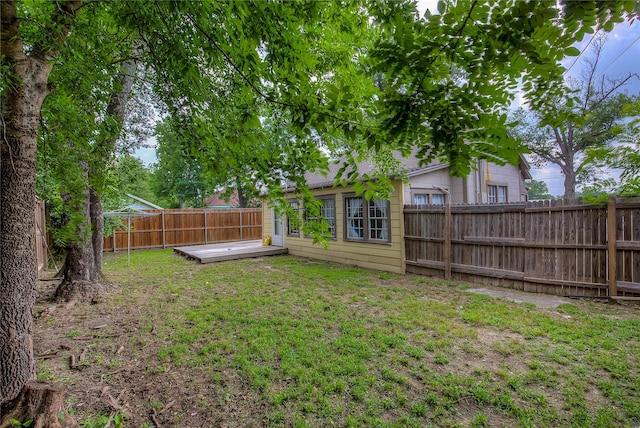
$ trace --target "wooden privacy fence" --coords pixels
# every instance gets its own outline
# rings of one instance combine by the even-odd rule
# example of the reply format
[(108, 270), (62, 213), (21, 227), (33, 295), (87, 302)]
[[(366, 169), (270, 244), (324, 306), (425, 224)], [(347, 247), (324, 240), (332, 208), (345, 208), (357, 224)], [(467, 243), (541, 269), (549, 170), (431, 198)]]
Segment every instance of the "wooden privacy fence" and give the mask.
[(201, 209), (179, 210), (158, 210), (146, 211), (130, 218), (131, 226), (130, 232), (127, 227), (128, 218), (123, 214), (123, 226), (112, 236), (104, 239), (104, 251), (127, 250), (130, 241), (130, 249), (163, 248), (190, 245), (196, 245), (232, 241), (262, 239), (262, 209), (231, 209), (219, 210)]
[(607, 296), (611, 297), (640, 295), (640, 198), (611, 198), (608, 204), (593, 205), (561, 200), (498, 205), (404, 206), (405, 237), (405, 256), (407, 272), (430, 275), (439, 275), (474, 282), (558, 295)]

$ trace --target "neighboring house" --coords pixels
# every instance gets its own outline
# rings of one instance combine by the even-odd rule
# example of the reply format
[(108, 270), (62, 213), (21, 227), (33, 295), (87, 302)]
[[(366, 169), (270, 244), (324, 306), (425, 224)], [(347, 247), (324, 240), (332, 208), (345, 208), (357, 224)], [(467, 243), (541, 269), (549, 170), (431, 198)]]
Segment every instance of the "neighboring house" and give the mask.
[(222, 195), (223, 195), (224, 191), (222, 191), (209, 197), (203, 200), (204, 205), (209, 208), (221, 209), (228, 208), (236, 208), (240, 207), (238, 191), (234, 190), (230, 196), (228, 201), (225, 201)]
[[(203, 200), (204, 205), (208, 208), (219, 209), (240, 208), (241, 206), (239, 193), (237, 189), (234, 189), (230, 196), (228, 201), (225, 201), (224, 195), (225, 191), (221, 191)], [(245, 200), (245, 204), (244, 208), (255, 207), (260, 207), (260, 200), (253, 198), (254, 199)]]
[(126, 209), (134, 211), (160, 210), (164, 210), (165, 209), (150, 202), (138, 197), (131, 194), (126, 194), (126, 196), (132, 200), (126, 207)]
[[(331, 164), (327, 176), (308, 173), (305, 177), (315, 196), (324, 203), (322, 215), (331, 226), (331, 238), (328, 249), (316, 244), (291, 222), (277, 215), (268, 204), (263, 204), (263, 237), (271, 236), (272, 244), (286, 246), (290, 254), (398, 273), (405, 273), (403, 208), (405, 204), (446, 204), (449, 197), (451, 203), (505, 203), (526, 201), (528, 191), (523, 180), (531, 178), (527, 161), (522, 156), (519, 166), (507, 165), (501, 166), (482, 160), (478, 162), (477, 169), (466, 178), (450, 177), (448, 163), (434, 163), (420, 168), (417, 157), (399, 158), (406, 169), (409, 183), (405, 185), (399, 177), (392, 177), (393, 191), (389, 200), (366, 200), (363, 195), (356, 195), (352, 185), (334, 187), (334, 178), (342, 164)], [(295, 197), (294, 189), (287, 189), (290, 196), (290, 202), (297, 210), (302, 220), (304, 208)], [(364, 162), (358, 165), (359, 174), (371, 173), (374, 168), (372, 164)]]

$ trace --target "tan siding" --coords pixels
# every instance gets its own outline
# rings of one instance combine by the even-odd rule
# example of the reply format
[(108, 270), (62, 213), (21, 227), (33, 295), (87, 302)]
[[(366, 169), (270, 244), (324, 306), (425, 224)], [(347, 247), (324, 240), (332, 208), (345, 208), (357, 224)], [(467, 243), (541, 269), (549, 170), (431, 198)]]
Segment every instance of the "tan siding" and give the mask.
[[(343, 193), (354, 193), (353, 187), (319, 189), (314, 191), (315, 196), (335, 195), (336, 205), (336, 239), (329, 242), (329, 247), (326, 251), (321, 245), (314, 244), (311, 238), (285, 236), (285, 245), (289, 250), (289, 254), (305, 257), (397, 273), (404, 273), (404, 267), (403, 254), (404, 250), (403, 239), (403, 214), (404, 196), (402, 192), (402, 184), (399, 180), (394, 182), (394, 191), (390, 201), (391, 231), (391, 244), (344, 241), (344, 218)], [(267, 204), (263, 204), (263, 218), (265, 234), (271, 234), (271, 209)]]
[(272, 228), (273, 228), (272, 222), (273, 222), (272, 214), (273, 214), (271, 205), (264, 199), (262, 204), (263, 218), (262, 237), (263, 241), (268, 236), (272, 236), (273, 232)]

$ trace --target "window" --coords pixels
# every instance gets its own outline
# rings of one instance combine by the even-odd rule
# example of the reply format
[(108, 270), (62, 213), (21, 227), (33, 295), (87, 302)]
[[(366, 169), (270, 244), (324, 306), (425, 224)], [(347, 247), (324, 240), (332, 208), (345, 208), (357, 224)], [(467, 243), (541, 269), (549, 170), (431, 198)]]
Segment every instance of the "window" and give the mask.
[(346, 230), (346, 239), (364, 239), (365, 237), (363, 204), (364, 198), (362, 197), (349, 197), (345, 199), (345, 203), (346, 221), (347, 225)]
[(294, 216), (288, 217), (287, 220), (287, 236), (300, 236), (299, 223), (299, 205), (297, 201), (289, 201), (289, 203), (292, 208), (294, 212)]
[(427, 194), (414, 194), (413, 197), (413, 203), (416, 205), (425, 205), (429, 204), (429, 195)]
[[(320, 208), (320, 216), (328, 225), (328, 236), (332, 238), (336, 238), (336, 230), (335, 219), (336, 213), (335, 196), (326, 196), (324, 197), (319, 197), (317, 198), (322, 205)], [(318, 218), (311, 216), (306, 217), (307, 222), (311, 222), (318, 221)]]
[(488, 203), (507, 203), (507, 186), (492, 185), (488, 185)]
[(431, 204), (436, 205), (444, 205), (445, 201), (445, 195), (441, 194), (423, 193), (413, 193), (413, 205), (427, 205)]
[(390, 208), (389, 201), (384, 200), (374, 199), (367, 201), (363, 196), (344, 196), (345, 218), (345, 240), (354, 240), (374, 242), (390, 242)]
[(435, 194), (431, 195), (431, 199), (432, 197), (431, 203), (434, 205), (444, 205), (445, 203), (445, 195), (441, 194)]

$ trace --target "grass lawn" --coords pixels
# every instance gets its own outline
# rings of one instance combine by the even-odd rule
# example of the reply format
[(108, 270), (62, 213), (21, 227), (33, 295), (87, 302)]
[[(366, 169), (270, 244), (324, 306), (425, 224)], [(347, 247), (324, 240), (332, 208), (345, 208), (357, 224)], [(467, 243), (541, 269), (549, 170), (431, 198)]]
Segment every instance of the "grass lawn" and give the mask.
[[(42, 285), (36, 311), (36, 354), (46, 356), (38, 361), (38, 377), (62, 383), (67, 391), (67, 405), (84, 426), (166, 427), (265, 426), (310, 427), (339, 426), (421, 427), (548, 426), (607, 427), (640, 425), (640, 306), (583, 301), (549, 310), (466, 292), (470, 285), (417, 276), (401, 276), (286, 256), (199, 265), (164, 250), (133, 252), (129, 268), (126, 254), (105, 254), (105, 274), (119, 287), (99, 302), (52, 310), (48, 299), (53, 285)], [(80, 363), (72, 370), (68, 361), (72, 353)]]

